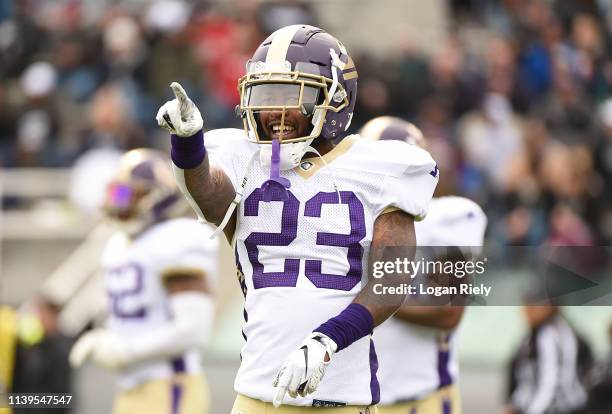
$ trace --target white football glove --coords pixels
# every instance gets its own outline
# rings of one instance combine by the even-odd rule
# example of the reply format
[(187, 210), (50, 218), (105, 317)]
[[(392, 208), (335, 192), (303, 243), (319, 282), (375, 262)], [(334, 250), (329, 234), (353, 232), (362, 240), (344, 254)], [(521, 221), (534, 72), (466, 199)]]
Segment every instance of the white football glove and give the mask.
[(182, 86), (176, 82), (172, 82), (170, 86), (176, 98), (167, 102), (159, 109), (156, 118), (158, 125), (173, 134), (183, 137), (191, 136), (195, 134), (203, 128), (203, 119), (198, 109), (192, 101), (190, 100)]
[(287, 358), (274, 380), (273, 385), (276, 389), (276, 393), (272, 404), (277, 408), (282, 404), (285, 394), (288, 393), (290, 397), (295, 398), (299, 395), (303, 397), (316, 391), (325, 373), (327, 366), (331, 361), (331, 356), (337, 349), (337, 344), (324, 334), (315, 332), (306, 338), (302, 345)]
[(129, 354), (126, 343), (121, 337), (109, 331), (100, 329), (95, 329), (82, 335), (72, 347), (69, 357), (69, 361), (72, 367), (77, 368), (83, 365), (86, 360), (91, 358), (96, 364), (107, 369), (116, 370), (124, 367), (128, 364), (129, 358)]

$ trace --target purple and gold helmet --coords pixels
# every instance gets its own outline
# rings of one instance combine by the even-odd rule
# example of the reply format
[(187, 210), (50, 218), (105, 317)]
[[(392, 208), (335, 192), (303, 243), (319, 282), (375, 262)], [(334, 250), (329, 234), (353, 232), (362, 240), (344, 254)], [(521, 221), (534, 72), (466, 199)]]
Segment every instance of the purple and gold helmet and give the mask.
[(363, 139), (376, 141), (381, 140), (396, 140), (403, 141), (409, 144), (416, 145), (425, 149), (427, 148), (427, 142), (420, 129), (413, 124), (400, 118), (389, 116), (380, 116), (369, 121), (360, 129), (359, 134)]
[(153, 223), (175, 217), (183, 213), (185, 209), (182, 197), (175, 182), (168, 157), (160, 151), (149, 149), (136, 149), (127, 152), (121, 157), (117, 171), (113, 179), (108, 186), (103, 208), (107, 216), (118, 222), (130, 223), (132, 227), (142, 230)]
[(307, 141), (320, 136), (329, 139), (340, 138), (350, 125), (356, 99), (358, 75), (353, 61), (342, 44), (334, 37), (320, 28), (307, 25), (292, 25), (280, 29), (271, 34), (258, 48), (247, 64), (246, 75), (239, 80), (240, 104), (238, 109), (249, 140), (261, 143), (270, 143), (270, 138), (266, 137), (259, 121), (259, 113), (265, 111), (279, 112), (281, 120), (280, 130), (284, 131), (284, 118), (287, 110), (298, 110), (310, 119), (308, 135), (279, 140), (283, 143)]

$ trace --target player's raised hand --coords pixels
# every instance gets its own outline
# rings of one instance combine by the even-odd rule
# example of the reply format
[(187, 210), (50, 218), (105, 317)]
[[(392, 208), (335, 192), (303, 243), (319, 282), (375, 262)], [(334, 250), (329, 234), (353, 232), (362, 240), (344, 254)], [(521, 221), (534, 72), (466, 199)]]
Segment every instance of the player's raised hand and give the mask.
[(203, 128), (203, 120), (198, 109), (188, 96), (182, 86), (176, 82), (172, 82), (170, 86), (176, 98), (167, 102), (160, 108), (156, 116), (156, 119), (159, 126), (167, 130), (171, 133), (183, 137), (187, 137), (193, 135)]
[(287, 392), (291, 398), (296, 398), (298, 395), (303, 397), (316, 391), (325, 373), (328, 364), (330, 363), (332, 354), (336, 351), (337, 347), (336, 343), (325, 335), (315, 332), (305, 339), (301, 347), (292, 353), (283, 364), (273, 383), (276, 390), (275, 396), (273, 400), (273, 405), (278, 408), (282, 403)]

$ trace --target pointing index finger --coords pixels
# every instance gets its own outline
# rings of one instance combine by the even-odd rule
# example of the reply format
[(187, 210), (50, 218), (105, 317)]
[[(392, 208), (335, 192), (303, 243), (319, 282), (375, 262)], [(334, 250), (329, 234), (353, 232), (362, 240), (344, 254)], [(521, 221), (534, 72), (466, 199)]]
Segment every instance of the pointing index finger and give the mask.
[(187, 95), (183, 87), (177, 82), (172, 82), (170, 86), (176, 98), (179, 102), (182, 105), (186, 103), (187, 103), (188, 99)]

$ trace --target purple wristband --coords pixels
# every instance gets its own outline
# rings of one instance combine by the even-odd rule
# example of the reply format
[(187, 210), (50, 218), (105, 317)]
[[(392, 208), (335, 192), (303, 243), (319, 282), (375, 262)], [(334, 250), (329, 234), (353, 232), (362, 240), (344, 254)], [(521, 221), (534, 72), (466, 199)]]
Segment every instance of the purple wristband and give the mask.
[(368, 335), (372, 334), (374, 327), (374, 321), (370, 312), (362, 305), (356, 303), (352, 303), (338, 315), (330, 319), (313, 331), (324, 334), (334, 341), (338, 347), (337, 351), (344, 349), (356, 341)]
[(204, 135), (202, 129), (195, 134), (189, 137), (182, 137), (172, 134), (171, 137), (171, 157), (174, 164), (181, 169), (189, 169), (197, 167), (204, 159), (206, 155), (206, 150), (204, 144)]

